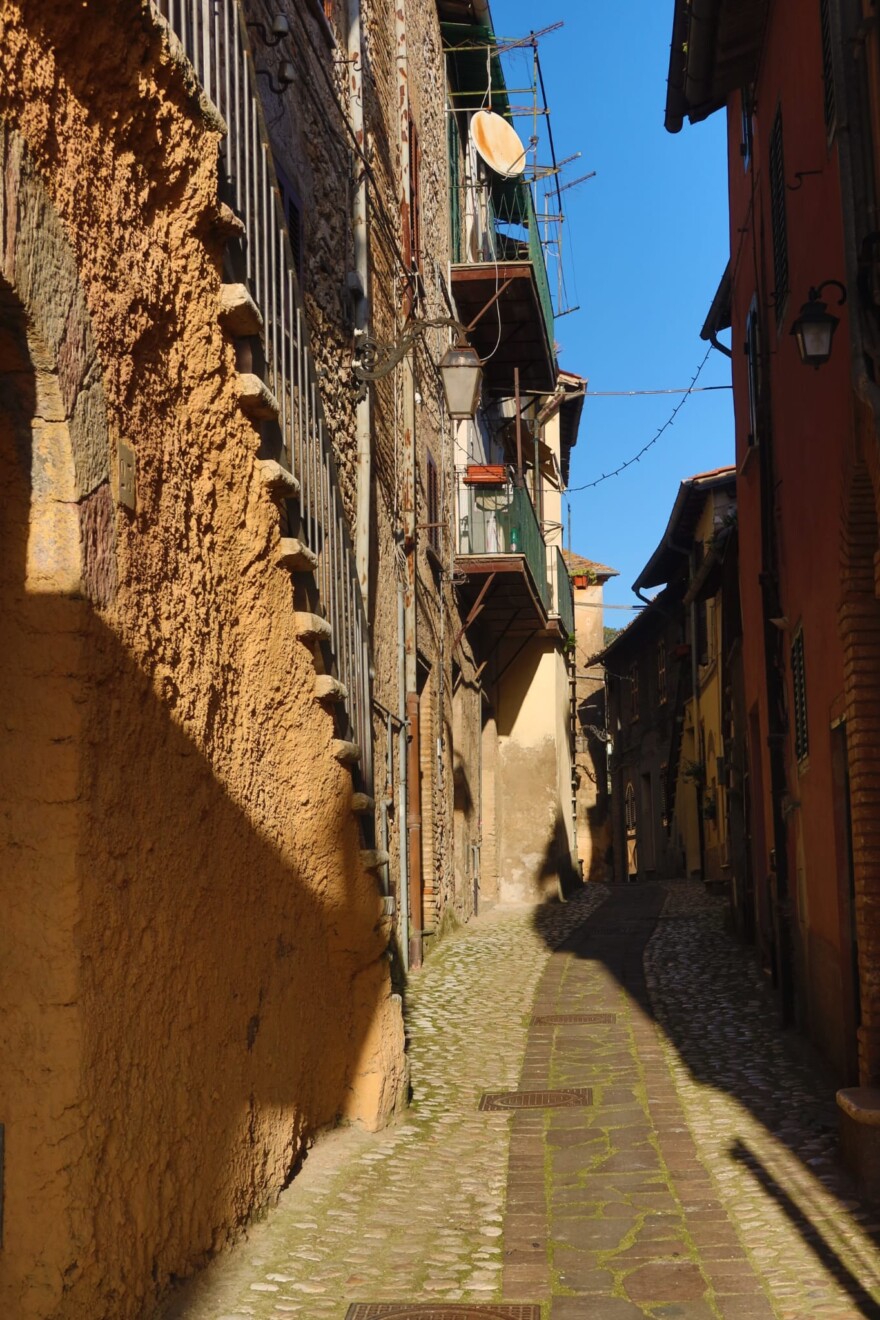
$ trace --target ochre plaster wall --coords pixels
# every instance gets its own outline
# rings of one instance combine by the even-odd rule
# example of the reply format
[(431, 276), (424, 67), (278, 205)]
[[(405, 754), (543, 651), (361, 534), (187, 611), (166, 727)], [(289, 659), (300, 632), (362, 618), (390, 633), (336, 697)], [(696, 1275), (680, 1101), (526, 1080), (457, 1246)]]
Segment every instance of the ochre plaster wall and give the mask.
[(570, 715), (568, 673), (565, 658), (551, 642), (537, 638), (530, 642), (504, 673), (496, 698), (499, 743), (496, 772), (500, 780), (497, 825), (500, 899), (505, 902), (534, 902), (547, 892), (556, 892), (558, 882), (568, 885), (572, 879), (571, 757), (569, 739)]
[(608, 764), (607, 746), (592, 728), (585, 728), (584, 723), (604, 730), (605, 716), (604, 693), (605, 681), (601, 667), (591, 662), (603, 649), (603, 609), (604, 591), (602, 582), (573, 586), (576, 648), (575, 652), (577, 727), (579, 742), (575, 753), (577, 836), (577, 849), (584, 880), (605, 880), (610, 870), (608, 859), (612, 841), (611, 825), (607, 788)]
[[(2, 595), (13, 643), (5, 658), (3, 768), (6, 906), (19, 953), (1, 983), (0, 1120), (6, 1124), (5, 1242), (0, 1261), (0, 1313), (25, 1320), (134, 1320), (166, 1285), (218, 1248), (292, 1175), (310, 1132), (344, 1115), (375, 1125), (392, 1113), (403, 1087), (403, 1032), (384, 957), (387, 935), (374, 878), (361, 870), (349, 772), (331, 757), (332, 719), (312, 698), (313, 658), (295, 634), (289, 577), (275, 566), (280, 520), (256, 472), (257, 435), (237, 409), (233, 353), (216, 320), (222, 246), (216, 197), (217, 124), (195, 95), (148, 11), (138, 0), (109, 0), (90, 25), (64, 0), (5, 5), (0, 22), (3, 322), (7, 330), (0, 457), (9, 498), (2, 521)], [(137, 453), (137, 512), (126, 512), (109, 495), (119, 437)], [(45, 463), (46, 411), (37, 401), (37, 383), (59, 412)], [(64, 530), (71, 508), (82, 528), (78, 545)], [(48, 508), (55, 525), (48, 541), (41, 531)]]

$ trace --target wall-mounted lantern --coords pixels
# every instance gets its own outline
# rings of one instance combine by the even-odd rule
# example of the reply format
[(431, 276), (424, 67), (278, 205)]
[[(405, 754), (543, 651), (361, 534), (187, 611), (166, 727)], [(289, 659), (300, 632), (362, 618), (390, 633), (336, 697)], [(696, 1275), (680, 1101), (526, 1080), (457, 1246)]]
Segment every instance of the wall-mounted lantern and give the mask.
[(847, 295), (845, 286), (837, 280), (828, 280), (816, 287), (811, 287), (808, 292), (808, 301), (802, 305), (800, 313), (792, 326), (791, 333), (796, 339), (799, 355), (803, 363), (817, 368), (830, 359), (833, 337), (840, 319), (827, 311), (827, 304), (821, 300), (821, 294), (826, 287), (831, 286), (839, 290), (840, 294), (837, 305), (845, 303)]
[(447, 348), (438, 364), (450, 419), (456, 420), (473, 419), (479, 405), (483, 374), (481, 361), (475, 349), (467, 343), (459, 342)]

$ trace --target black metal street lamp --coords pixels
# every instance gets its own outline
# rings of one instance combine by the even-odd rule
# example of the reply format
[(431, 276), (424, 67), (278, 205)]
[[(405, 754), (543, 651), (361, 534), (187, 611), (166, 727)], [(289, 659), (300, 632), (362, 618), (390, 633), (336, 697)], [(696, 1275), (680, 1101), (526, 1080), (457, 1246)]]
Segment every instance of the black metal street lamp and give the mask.
[(811, 287), (808, 292), (808, 301), (802, 305), (800, 314), (792, 326), (791, 333), (796, 339), (799, 355), (803, 363), (817, 368), (830, 359), (833, 337), (840, 318), (828, 312), (826, 303), (821, 300), (822, 290), (831, 285), (840, 291), (837, 306), (845, 304), (847, 294), (845, 286), (837, 280), (827, 280), (817, 287)]

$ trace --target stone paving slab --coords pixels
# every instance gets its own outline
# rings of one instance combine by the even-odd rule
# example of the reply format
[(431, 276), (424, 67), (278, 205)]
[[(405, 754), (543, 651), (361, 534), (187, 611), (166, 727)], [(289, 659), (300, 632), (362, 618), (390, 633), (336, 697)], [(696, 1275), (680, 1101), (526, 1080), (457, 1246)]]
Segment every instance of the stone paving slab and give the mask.
[[(549, 1302), (552, 1320), (575, 1315), (614, 1315), (724, 1318), (728, 1299), (734, 1306), (747, 1300), (755, 1317), (774, 1314), (757, 1271), (750, 1265), (697, 1153), (683, 1114), (652, 1015), (642, 958), (664, 904), (666, 892), (656, 886), (613, 890), (606, 904), (552, 956), (538, 987), (520, 1085), (591, 1085), (595, 1097), (593, 1107), (576, 1117), (545, 1110), (541, 1131), (531, 1135), (545, 1146), (544, 1186), (530, 1188), (544, 1213), (547, 1237), (529, 1271), (505, 1265), (502, 1296), (512, 1298), (529, 1293)], [(598, 1014), (603, 1009), (612, 1019), (546, 1029), (543, 1019), (564, 1014)], [(513, 1127), (508, 1187), (515, 1192), (523, 1178), (517, 1162), (521, 1137)], [(515, 1211), (509, 1202), (504, 1224), (506, 1245)], [(715, 1268), (733, 1263), (739, 1268), (736, 1278)]]
[(314, 1146), (298, 1175), (263, 1223), (253, 1226), (246, 1239), (213, 1263), (160, 1313), (167, 1320), (275, 1320), (287, 1316), (311, 1320), (340, 1320), (354, 1301), (489, 1301), (499, 1299), (502, 1262), (501, 1232), (511, 1114), (478, 1112), (481, 1092), (517, 1086), (534, 992), (553, 943), (561, 941), (602, 903), (607, 891), (600, 885), (586, 889), (571, 903), (548, 905), (537, 931), (531, 910), (492, 910), (446, 939), (409, 985), (406, 1019), (413, 1092), (412, 1106), (397, 1125), (377, 1135), (350, 1129), (333, 1132)]
[[(860, 1206), (837, 1163), (837, 1120), (833, 1084), (822, 1076), (799, 1041), (778, 1029), (776, 1007), (750, 951), (739, 945), (724, 929), (724, 900), (708, 896), (699, 885), (683, 882), (666, 886), (667, 903), (645, 953), (646, 981), (663, 1048), (696, 1147), (749, 1259), (759, 1268), (780, 1320), (809, 1316), (838, 1317), (880, 1316), (880, 1257), (875, 1214)], [(748, 1312), (730, 1306), (731, 1320)]]
[[(340, 1130), (319, 1141), (274, 1211), (161, 1312), (165, 1320), (342, 1319), (353, 1302), (517, 1305), (538, 1302), (543, 1320), (783, 1320), (880, 1316), (880, 1274), (873, 1216), (859, 1207), (836, 1167), (834, 1093), (776, 1026), (774, 1010), (751, 958), (722, 929), (722, 905), (693, 883), (588, 888), (575, 902), (530, 913), (494, 911), (446, 941), (412, 984), (407, 1009), (414, 1105), (394, 1128), (379, 1135)], [(588, 1108), (479, 1112), (484, 1090), (589, 1087), (594, 1101)], [(611, 1021), (541, 1021), (571, 1015), (611, 1016)]]

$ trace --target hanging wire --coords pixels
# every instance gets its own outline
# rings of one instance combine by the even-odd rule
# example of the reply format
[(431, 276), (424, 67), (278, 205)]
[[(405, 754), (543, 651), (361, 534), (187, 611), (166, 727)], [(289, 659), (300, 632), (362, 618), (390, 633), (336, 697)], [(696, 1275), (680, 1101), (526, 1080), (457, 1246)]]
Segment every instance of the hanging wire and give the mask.
[(713, 350), (711, 344), (691, 380), (690, 387), (677, 404), (668, 418), (659, 428), (655, 434), (637, 453), (613, 470), (603, 474), (593, 481), (576, 486), (569, 486), (566, 493), (568, 494), (594, 488), (603, 482), (617, 476), (638, 462), (658, 441), (665, 431), (671, 427), (677, 415), (691, 396), (694, 387)]

